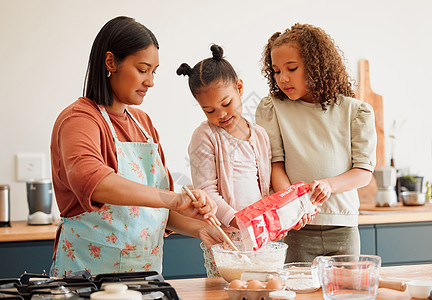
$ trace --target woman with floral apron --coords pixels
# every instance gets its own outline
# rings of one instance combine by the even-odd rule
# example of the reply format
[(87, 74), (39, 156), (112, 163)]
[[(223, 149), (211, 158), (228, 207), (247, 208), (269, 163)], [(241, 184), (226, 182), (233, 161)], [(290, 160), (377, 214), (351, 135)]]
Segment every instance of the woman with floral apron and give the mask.
[(54, 190), (62, 219), (57, 232), (54, 259), (51, 275), (59, 276), (76, 271), (87, 270), (93, 275), (104, 273), (146, 271), (162, 272), (163, 240), (166, 228), (180, 233), (200, 238), (210, 246), (222, 241), (219, 232), (209, 225), (208, 218), (216, 213), (216, 204), (201, 190), (191, 190), (199, 201), (193, 202), (187, 195), (171, 192), (173, 183), (165, 164), (162, 150), (158, 143), (158, 134), (147, 114), (130, 106), (141, 104), (148, 89), (153, 86), (154, 73), (159, 64), (157, 41), (151, 31), (130, 17), (117, 17), (106, 23), (95, 39), (90, 56), (86, 82), (85, 95), (63, 110), (54, 124), (51, 141), (51, 161)]
[[(65, 271), (69, 273), (73, 271), (86, 269), (95, 274), (117, 272), (147, 271), (151, 269), (160, 272), (162, 271), (162, 258), (163, 238), (168, 216), (168, 210), (164, 209), (133, 206), (121, 206), (104, 204), (98, 211), (86, 212), (75, 217), (62, 219), (60, 239), (58, 246), (55, 267), (55, 274)], [(128, 113), (146, 137), (147, 143), (129, 142), (120, 142), (104, 106), (99, 106), (100, 111), (111, 129), (114, 139), (117, 152), (118, 172), (121, 176), (139, 183), (167, 190), (169, 188), (166, 174), (158, 153), (158, 146), (132, 115)], [(77, 245), (89, 249), (78, 254), (74, 251)], [(118, 231), (119, 227), (124, 230)]]

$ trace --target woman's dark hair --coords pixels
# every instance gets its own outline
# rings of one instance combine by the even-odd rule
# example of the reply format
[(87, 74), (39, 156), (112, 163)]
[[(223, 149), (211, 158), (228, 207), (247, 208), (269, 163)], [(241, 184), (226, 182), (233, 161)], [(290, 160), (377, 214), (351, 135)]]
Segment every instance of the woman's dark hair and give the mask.
[(127, 57), (151, 45), (155, 45), (159, 50), (159, 45), (157, 39), (151, 31), (143, 25), (137, 22), (132, 18), (123, 16), (119, 16), (107, 22), (98, 33), (93, 43), (89, 59), (84, 86), (84, 95), (98, 104), (110, 106), (113, 104), (113, 96), (105, 64), (106, 54), (108, 51), (112, 52), (116, 63), (119, 64)]
[(297, 48), (304, 62), (307, 89), (312, 93), (314, 101), (321, 104), (322, 109), (325, 110), (328, 105), (338, 102), (338, 96), (342, 95), (350, 97), (354, 97), (351, 81), (344, 64), (344, 59), (342, 51), (335, 45), (333, 39), (320, 28), (310, 25), (297, 23), (283, 33), (278, 32), (272, 35), (264, 49), (262, 61), (263, 65), (262, 72), (267, 79), (270, 91), (270, 95), (282, 100), (287, 99), (287, 96), (280, 90), (274, 77), (275, 73), (272, 67), (271, 54), (272, 49), (285, 44), (289, 44)]
[(186, 63), (182, 63), (177, 70), (177, 75), (188, 75), (189, 79), (188, 81), (191, 92), (195, 96), (199, 93), (201, 89), (206, 87), (215, 82), (231, 83), (235, 84), (238, 78), (236, 73), (233, 67), (227, 60), (223, 58), (223, 50), (220, 46), (213, 44), (210, 49), (212, 53), (212, 57), (203, 60), (199, 62), (192, 68)]

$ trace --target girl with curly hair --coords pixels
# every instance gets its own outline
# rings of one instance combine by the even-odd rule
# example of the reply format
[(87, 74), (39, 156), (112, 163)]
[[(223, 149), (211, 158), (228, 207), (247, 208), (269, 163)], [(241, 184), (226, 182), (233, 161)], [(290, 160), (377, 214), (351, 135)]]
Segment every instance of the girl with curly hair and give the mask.
[(291, 230), (284, 240), (289, 246), (286, 262), (299, 261), (311, 261), (318, 255), (360, 254), (360, 240), (358, 228), (358, 218), (359, 200), (356, 188), (364, 186), (370, 182), (376, 161), (376, 134), (373, 109), (366, 103), (353, 98), (354, 94), (350, 80), (343, 62), (343, 55), (334, 43), (333, 39), (320, 28), (304, 24), (296, 24), (282, 33), (278, 32), (270, 37), (263, 53), (263, 66), (262, 71), (269, 84), (269, 95), (261, 100), (256, 112), (256, 122), (266, 129), (270, 139), (272, 158), (271, 183), (274, 190), (278, 191), (295, 182), (302, 181), (310, 183), (311, 202), (321, 206), (321, 210), (312, 221), (300, 230)]

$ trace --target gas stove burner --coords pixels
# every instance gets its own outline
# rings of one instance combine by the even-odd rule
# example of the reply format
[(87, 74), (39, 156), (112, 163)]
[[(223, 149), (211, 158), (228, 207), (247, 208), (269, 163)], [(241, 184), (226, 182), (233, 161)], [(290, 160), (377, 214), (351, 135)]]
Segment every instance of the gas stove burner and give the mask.
[(147, 294), (143, 294), (142, 300), (149, 300), (164, 299), (168, 299), (163, 296), (165, 296), (164, 293), (160, 292), (161, 291), (157, 291), (155, 292), (151, 292)]
[(59, 300), (63, 299), (72, 300), (89, 299), (91, 294), (97, 291), (103, 290), (105, 285), (113, 283), (122, 283), (127, 285), (128, 289), (139, 291), (143, 295), (143, 299), (168, 300), (180, 300), (174, 288), (169, 284), (165, 282), (163, 276), (156, 272), (152, 271), (144, 272), (116, 273), (100, 274), (93, 276), (87, 271), (79, 271), (60, 278), (49, 277), (44, 274), (33, 274), (25, 273), (18, 279), (0, 279), (0, 299), (39, 300)]
[[(62, 285), (58, 286), (58, 287), (50, 289), (50, 293), (54, 296), (53, 298), (57, 297), (64, 298), (71, 298), (73, 295), (72, 291), (64, 286)], [(35, 296), (32, 296), (32, 300), (34, 297)]]

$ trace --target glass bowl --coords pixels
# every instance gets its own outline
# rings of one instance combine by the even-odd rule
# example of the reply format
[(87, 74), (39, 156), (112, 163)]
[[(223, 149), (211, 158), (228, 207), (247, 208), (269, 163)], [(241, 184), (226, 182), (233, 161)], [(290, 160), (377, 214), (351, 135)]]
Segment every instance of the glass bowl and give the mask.
[(280, 242), (270, 242), (257, 251), (243, 251), (244, 247), (241, 243), (235, 243), (239, 251), (234, 251), (230, 249), (224, 249), (222, 244), (217, 244), (212, 246), (211, 249), (213, 253), (216, 265), (221, 276), (228, 282), (230, 282), (235, 279), (241, 279), (242, 272), (249, 271), (254, 271), (277, 272), (277, 270), (283, 267), (288, 246), (287, 244)]
[(298, 293), (309, 293), (314, 292), (320, 289), (320, 284), (318, 274), (318, 268), (316, 265), (312, 265), (312, 262), (294, 262), (290, 263), (284, 264), (282, 268), (278, 270), (280, 277), (284, 280), (286, 289)]

